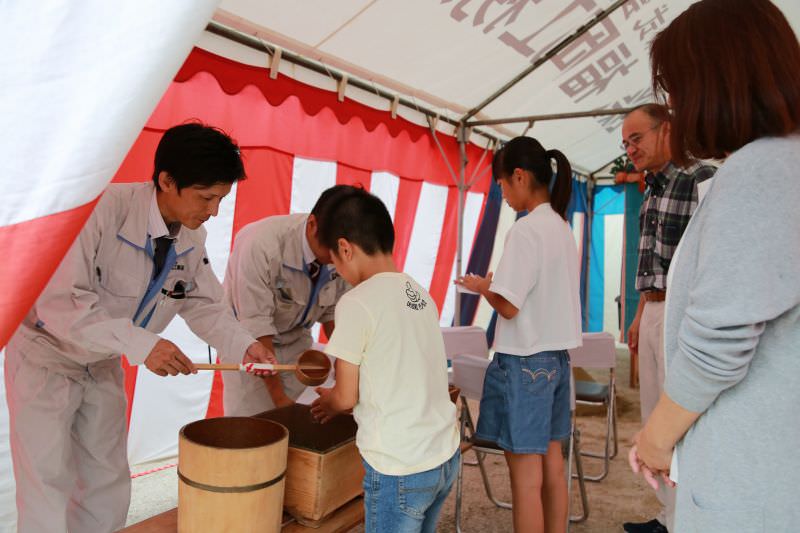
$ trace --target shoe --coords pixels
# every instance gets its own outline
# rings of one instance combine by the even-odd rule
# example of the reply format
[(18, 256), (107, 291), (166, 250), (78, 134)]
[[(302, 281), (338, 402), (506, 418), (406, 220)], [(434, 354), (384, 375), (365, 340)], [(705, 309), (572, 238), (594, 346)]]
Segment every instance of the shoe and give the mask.
[(640, 523), (634, 523), (628, 522), (623, 524), (623, 528), (626, 533), (668, 533), (667, 528), (656, 519), (653, 519), (648, 522)]

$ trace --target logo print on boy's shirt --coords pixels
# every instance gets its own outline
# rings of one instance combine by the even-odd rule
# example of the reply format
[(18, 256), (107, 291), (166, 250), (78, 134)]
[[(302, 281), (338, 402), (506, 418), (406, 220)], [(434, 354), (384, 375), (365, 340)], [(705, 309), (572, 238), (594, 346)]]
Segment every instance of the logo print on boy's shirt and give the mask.
[(414, 310), (421, 310), (425, 308), (427, 304), (425, 300), (421, 298), (419, 291), (415, 291), (410, 283), (407, 280), (406, 285), (405, 293), (409, 301), (405, 303), (408, 307)]

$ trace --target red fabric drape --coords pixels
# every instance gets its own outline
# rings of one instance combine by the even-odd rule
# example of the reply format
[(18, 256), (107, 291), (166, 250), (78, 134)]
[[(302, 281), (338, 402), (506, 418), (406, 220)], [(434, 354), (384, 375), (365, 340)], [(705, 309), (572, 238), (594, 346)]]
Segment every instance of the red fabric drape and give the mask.
[[(0, 256), (3, 262), (0, 286), (5, 293), (14, 297), (0, 300), (0, 348), (4, 347), (35, 302), (60, 263), (64, 255), (82, 228), (96, 203), (97, 199), (87, 204), (59, 213), (0, 228)], [(52, 230), (59, 227), (59, 231)]]
[(394, 257), (398, 267), (401, 271), (404, 267), (412, 232), (422, 185), (422, 181), (406, 180), (401, 179), (398, 191), (398, 197), (395, 212), (395, 246)]
[(234, 235), (242, 227), (264, 217), (288, 213), (290, 208), (292, 167), (294, 157), (290, 154), (267, 148), (242, 149), (245, 167), (248, 178), (240, 182), (237, 186), (236, 208), (234, 214)]
[(439, 244), (435, 268), (429, 292), (440, 310), (442, 309), (449, 285), (452, 281), (451, 276), (456, 253), (458, 219), (457, 221), (458, 201), (458, 189), (452, 186), (448, 191), (447, 206), (442, 231), (442, 237)]
[[(334, 93), (305, 85), (280, 75), (277, 80), (270, 80), (265, 69), (243, 65), (197, 49), (191, 55), (149, 120), (148, 125), (116, 175), (116, 181), (140, 180), (143, 167), (147, 178), (152, 171), (152, 155), (161, 133), (173, 125), (192, 119), (199, 119), (229, 132), (245, 150), (252, 148), (268, 148), (303, 157), (334, 161), (365, 171), (383, 170), (412, 181), (423, 181), (450, 186), (453, 181), (429, 130), (400, 118), (392, 119), (389, 114), (349, 100), (338, 102)], [(454, 137), (439, 133), (439, 138), (451, 163), (458, 162), (458, 148)], [(482, 152), (482, 148), (469, 144), (467, 151), (469, 162), (466, 175), (472, 174)], [(487, 193), (489, 180), (487, 175), (472, 187), (471, 191)]]

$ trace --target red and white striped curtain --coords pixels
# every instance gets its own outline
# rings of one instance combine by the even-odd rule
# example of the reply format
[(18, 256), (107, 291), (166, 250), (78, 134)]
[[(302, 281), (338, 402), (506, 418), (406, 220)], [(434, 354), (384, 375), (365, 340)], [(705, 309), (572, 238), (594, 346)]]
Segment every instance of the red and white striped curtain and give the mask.
[[(395, 255), (398, 265), (429, 289), (445, 325), (452, 323), (455, 296), (453, 288), (457, 234), (457, 188), (428, 129), (347, 99), (340, 103), (334, 94), (281, 76), (271, 81), (267, 70), (240, 64), (196, 48), (158, 105), (113, 180), (119, 182), (150, 180), (154, 150), (164, 130), (193, 118), (224, 129), (240, 144), (248, 178), (235, 186), (229, 197), (223, 200), (219, 215), (206, 223), (208, 253), (215, 272), (222, 279), (232, 241), (240, 227), (267, 216), (310, 211), (321, 192), (332, 185), (360, 183), (383, 200), (393, 218), (396, 231)], [(165, 379), (135, 367), (126, 369), (129, 403), (129, 459), (134, 463), (176, 454), (178, 428), (189, 421), (222, 414), (221, 380), (209, 373)], [(488, 193), (490, 153), (482, 159), (483, 149), (470, 144), (468, 176), (477, 170), (481, 176), (466, 195), (462, 248), (468, 257)], [(208, 348), (178, 317), (162, 335), (178, 344), (194, 361), (208, 360)], [(437, 134), (452, 165), (457, 169), (458, 151), (454, 137)]]

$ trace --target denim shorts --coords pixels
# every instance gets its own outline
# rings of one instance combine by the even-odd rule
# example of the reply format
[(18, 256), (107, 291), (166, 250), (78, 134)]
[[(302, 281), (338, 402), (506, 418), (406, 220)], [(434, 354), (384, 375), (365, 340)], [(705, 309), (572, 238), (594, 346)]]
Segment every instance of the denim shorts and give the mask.
[(383, 474), (375, 470), (364, 460), (365, 474), (363, 483), (365, 514), (365, 533), (434, 533), (441, 509), (457, 476), (460, 462), (460, 451), (456, 450), (452, 457), (437, 467), (420, 473), (398, 476)]
[(522, 454), (546, 454), (551, 441), (565, 440), (570, 434), (570, 370), (569, 357), (566, 350), (540, 352), (526, 357), (496, 353), (486, 372), (476, 434), (477, 438), (497, 443), (505, 451)]

